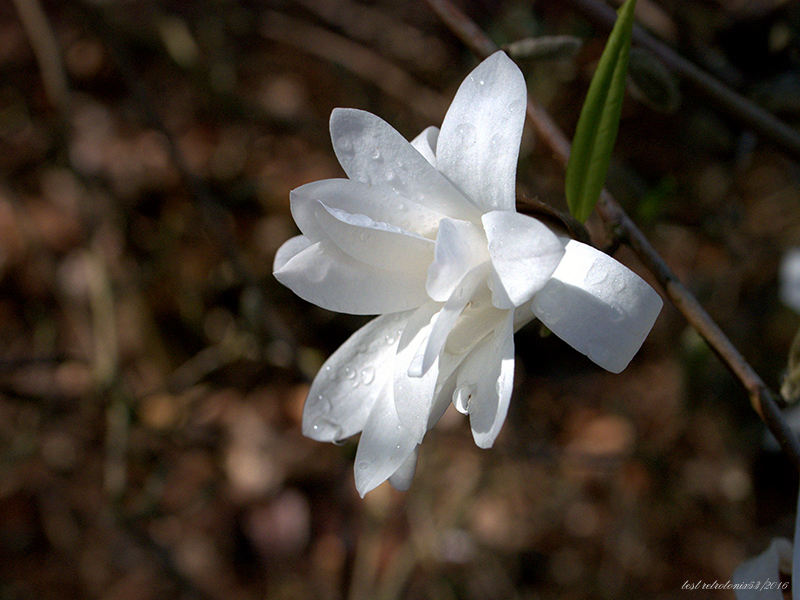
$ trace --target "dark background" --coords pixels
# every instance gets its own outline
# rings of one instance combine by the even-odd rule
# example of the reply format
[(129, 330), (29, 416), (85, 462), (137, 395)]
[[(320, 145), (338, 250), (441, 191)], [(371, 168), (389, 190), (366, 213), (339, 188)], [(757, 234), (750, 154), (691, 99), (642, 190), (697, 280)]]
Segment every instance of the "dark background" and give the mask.
[[(343, 176), (331, 150), (326, 121), (336, 105), (376, 112), (409, 138), (441, 119), (460, 81), (477, 62), (420, 0), (406, 2), (341, 0), (161, 2), (0, 1), (0, 599), (412, 599), (732, 598), (731, 592), (682, 591), (684, 582), (726, 583), (739, 562), (765, 549), (773, 535), (792, 535), (797, 483), (789, 460), (763, 448), (763, 429), (743, 390), (669, 303), (638, 356), (622, 375), (609, 375), (532, 325), (518, 334), (516, 385), (509, 418), (493, 450), (475, 447), (465, 418), (451, 410), (426, 438), (413, 487), (403, 495), (384, 485), (360, 500), (352, 479), (355, 439), (339, 447), (303, 439), (299, 426), (306, 390), (319, 365), (365, 319), (328, 313), (298, 299), (270, 276), (274, 251), (296, 231), (289, 212), (289, 190), (312, 180)], [(800, 317), (778, 302), (778, 267), (783, 252), (800, 242), (800, 170), (794, 157), (758, 136), (690, 86), (675, 80), (675, 96), (647, 86), (627, 98), (608, 186), (766, 382), (776, 388)], [(795, 125), (800, 117), (800, 9), (795, 1), (639, 1), (643, 23), (696, 64)], [(472, 1), (462, 7), (500, 44), (533, 35), (572, 34), (585, 41), (577, 57), (521, 62), (530, 89), (571, 137), (591, 74), (607, 35), (563, 2)], [(563, 171), (531, 130), (525, 133), (519, 171), (519, 191), (563, 209)], [(649, 278), (632, 252), (622, 247), (614, 256)], [(20, 21), (30, 7), (44, 9), (45, 20)], [(588, 225), (598, 240), (604, 233), (596, 216)]]

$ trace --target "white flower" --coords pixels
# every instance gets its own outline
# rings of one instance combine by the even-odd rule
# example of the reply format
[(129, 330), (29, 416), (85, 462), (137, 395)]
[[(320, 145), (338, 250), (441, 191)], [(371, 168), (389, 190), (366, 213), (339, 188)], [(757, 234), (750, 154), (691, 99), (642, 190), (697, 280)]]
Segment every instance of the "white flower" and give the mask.
[(294, 190), (291, 195), (292, 214), (303, 235), (288, 240), (275, 255), (275, 277), (307, 301), (334, 311), (356, 314), (382, 314), (358, 331), (328, 359), (311, 386), (303, 416), (303, 434), (320, 441), (337, 441), (362, 431), (355, 463), (356, 486), (362, 495), (387, 479), (400, 490), (409, 487), (415, 469), (417, 448), (427, 430), (437, 422), (451, 401), (469, 417), (476, 444), (491, 447), (506, 417), (513, 384), (515, 330), (536, 316), (563, 340), (608, 370), (621, 372), (639, 348), (660, 311), (662, 300), (644, 281), (610, 257), (585, 244), (560, 238), (538, 220), (515, 212), (515, 174), (527, 100), (524, 76), (508, 57), (499, 51), (479, 65), (461, 85), (439, 131), (431, 126), (410, 143), (385, 122), (368, 112), (340, 108), (333, 111), (330, 127), (334, 151), (349, 179), (317, 181)]

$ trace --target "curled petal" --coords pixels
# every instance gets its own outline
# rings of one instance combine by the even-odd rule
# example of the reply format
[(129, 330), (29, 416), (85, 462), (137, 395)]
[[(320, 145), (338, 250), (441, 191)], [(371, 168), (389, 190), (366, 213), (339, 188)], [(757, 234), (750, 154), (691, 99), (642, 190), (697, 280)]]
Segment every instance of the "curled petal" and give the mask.
[(274, 272), (279, 270), (295, 256), (313, 244), (306, 236), (300, 235), (289, 239), (280, 246), (275, 255), (273, 265)]
[(436, 241), (434, 259), (428, 270), (426, 288), (429, 295), (433, 300), (442, 302), (447, 301), (463, 277), (476, 266), (488, 260), (489, 256), (486, 250), (486, 240), (480, 227), (471, 222), (448, 219), (441, 220)]
[(522, 305), (543, 287), (555, 270), (565, 253), (564, 245), (550, 229), (538, 220), (525, 215), (509, 211), (493, 211), (481, 216), (488, 242), (488, 251), (491, 258), (493, 302), (497, 308), (511, 308)]
[(506, 317), (500, 325), (474, 348), (458, 369), (457, 384), (453, 397), (457, 409), (470, 415), (470, 422), (475, 442), (480, 448), (488, 448), (492, 446), (506, 418), (513, 386), (514, 364), (513, 311), (507, 311)]
[(558, 337), (605, 369), (615, 373), (621, 372), (639, 349), (654, 323), (663, 304), (658, 294), (642, 279), (616, 260), (592, 247), (571, 239), (566, 246), (566, 253), (547, 284), (534, 296), (531, 306), (533, 313)]
[(441, 303), (430, 302), (421, 307), (410, 316), (401, 338), (396, 354), (394, 373), (393, 394), (397, 416), (402, 426), (420, 441), (425, 433), (438, 375), (438, 368), (434, 365), (423, 374), (417, 363), (418, 350), (423, 347), (431, 331), (433, 317), (440, 311)]
[(516, 170), (526, 107), (527, 92), (523, 74), (503, 52), (496, 52), (477, 67), (462, 83), (443, 121), (436, 148), (437, 168), (444, 174), (483, 212), (494, 210), (515, 211), (515, 196)]
[(410, 142), (413, 147), (433, 166), (436, 167), (436, 149), (439, 132), (438, 128), (433, 126), (429, 126)]
[(380, 314), (398, 312), (415, 308), (428, 301), (424, 280), (413, 274), (389, 271), (371, 266), (356, 260), (343, 252), (330, 241), (326, 240), (311, 245), (292, 257), (274, 273), (275, 278), (306, 301), (329, 310), (350, 314)]
[(393, 475), (404, 465), (416, 448), (420, 440), (399, 423), (395, 407), (394, 398), (389, 387), (388, 392), (379, 395), (364, 425), (355, 460), (355, 479), (358, 492), (363, 496)]
[(408, 199), (453, 218), (476, 220), (479, 216), (472, 204), (406, 140), (393, 128), (380, 118), (365, 111), (338, 108), (333, 111), (330, 124), (332, 141), (337, 158), (350, 179), (374, 185), (388, 185)]
[(465, 275), (456, 287), (433, 323), (428, 341), (425, 348), (421, 369), (423, 374), (427, 372), (435, 362), (446, 343), (451, 331), (467, 305), (471, 300), (479, 286), (486, 281), (488, 273), (488, 266), (484, 263), (474, 268)]
[(338, 349), (326, 361), (313, 381), (304, 406), (302, 425), (303, 434), (315, 440), (333, 442), (342, 440), (361, 431), (379, 395), (388, 393), (393, 383), (394, 359), (400, 335), (411, 312), (378, 316), (359, 329)]
[(365, 215), (359, 214), (354, 215), (338, 209), (330, 208), (321, 202), (317, 202), (316, 218), (333, 243), (344, 252), (359, 261), (380, 269), (406, 272), (411, 274), (425, 272), (433, 260), (434, 252), (434, 241), (415, 234), (386, 223), (374, 221)]
[(364, 215), (377, 222), (383, 222), (419, 235), (434, 238), (442, 214), (409, 200), (387, 185), (372, 185), (347, 179), (330, 179), (309, 183), (293, 190), (290, 195), (292, 215), (300, 230), (315, 243), (327, 238), (327, 234), (317, 220), (315, 213), (319, 202), (332, 209), (336, 209), (352, 215)]

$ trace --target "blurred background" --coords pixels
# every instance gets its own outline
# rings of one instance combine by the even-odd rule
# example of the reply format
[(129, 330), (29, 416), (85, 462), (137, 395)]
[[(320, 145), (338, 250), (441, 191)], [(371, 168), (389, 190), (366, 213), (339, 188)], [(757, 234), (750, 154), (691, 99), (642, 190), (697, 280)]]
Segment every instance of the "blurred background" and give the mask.
[[(682, 591), (685, 582), (726, 583), (741, 560), (763, 551), (774, 535), (792, 536), (798, 478), (788, 460), (771, 447), (744, 391), (669, 303), (641, 351), (622, 375), (608, 375), (533, 324), (518, 334), (515, 391), (508, 420), (492, 451), (475, 447), (465, 418), (451, 410), (425, 439), (414, 484), (407, 494), (382, 486), (360, 500), (351, 473), (356, 439), (337, 446), (310, 441), (300, 435), (301, 406), (318, 366), (366, 319), (330, 313), (305, 303), (271, 278), (273, 254), (296, 230), (289, 212), (289, 190), (313, 180), (343, 176), (332, 152), (326, 123), (334, 106), (356, 107), (378, 114), (409, 138), (441, 119), (458, 85), (477, 62), (420, 0), (202, 0), (3, 0), (0, 4), (0, 600), (95, 598), (112, 600), (185, 599), (396, 599), (733, 598), (731, 591)], [(800, 242), (800, 159), (761, 137), (699, 92), (639, 52), (609, 179), (610, 189), (766, 382), (778, 389), (800, 316), (779, 301), (780, 260)], [(800, 5), (780, 0), (639, 0), (640, 22), (692, 62), (794, 126), (800, 118)], [(583, 41), (581, 50), (519, 59), (530, 89), (570, 137), (607, 33), (568, 1), (466, 0), (458, 5), (500, 44), (533, 36), (572, 35)], [(531, 130), (524, 135), (518, 178), (520, 192), (564, 210), (562, 169)], [(614, 256), (653, 282), (631, 251), (622, 246)], [(594, 217), (588, 227), (602, 241), (603, 224)]]

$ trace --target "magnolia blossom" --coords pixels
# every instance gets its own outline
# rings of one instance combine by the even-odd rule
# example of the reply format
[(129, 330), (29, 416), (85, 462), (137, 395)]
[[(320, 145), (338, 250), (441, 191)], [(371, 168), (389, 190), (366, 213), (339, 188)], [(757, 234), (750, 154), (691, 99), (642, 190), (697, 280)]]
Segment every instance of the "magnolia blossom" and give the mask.
[(290, 210), (302, 234), (289, 240), (276, 252), (274, 276), (306, 301), (336, 312), (381, 315), (361, 328), (328, 359), (313, 382), (303, 412), (303, 434), (320, 441), (337, 441), (362, 432), (354, 465), (356, 485), (362, 496), (387, 479), (398, 489), (408, 489), (415, 470), (419, 443), (451, 403), (469, 417), (475, 443), (483, 448), (492, 446), (506, 417), (513, 385), (514, 331), (536, 316), (559, 337), (602, 367), (614, 372), (623, 370), (649, 333), (663, 302), (642, 279), (610, 257), (589, 246), (558, 235), (536, 219), (515, 212), (515, 176), (527, 98), (522, 72), (500, 51), (481, 63), (461, 85), (439, 129), (430, 126), (410, 143), (382, 119), (360, 110), (335, 109), (329, 125), (335, 153), (348, 178), (318, 181), (293, 190)]

